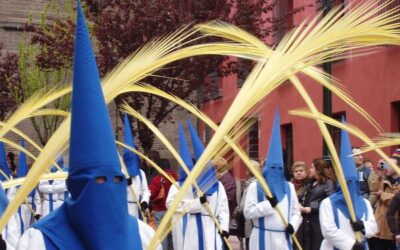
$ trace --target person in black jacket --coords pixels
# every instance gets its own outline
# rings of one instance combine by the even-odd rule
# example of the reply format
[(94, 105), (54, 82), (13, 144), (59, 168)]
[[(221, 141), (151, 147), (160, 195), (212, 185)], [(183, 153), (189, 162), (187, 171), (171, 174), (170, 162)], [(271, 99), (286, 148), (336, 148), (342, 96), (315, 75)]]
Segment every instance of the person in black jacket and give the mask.
[(321, 158), (318, 158), (313, 161), (308, 171), (308, 176), (310, 179), (305, 186), (305, 192), (303, 197), (300, 201), (301, 205), (300, 209), (303, 217), (303, 221), (301, 226), (298, 231), (299, 240), (304, 250), (315, 250), (319, 249), (323, 238), (320, 227), (319, 218), (319, 206), (322, 200), (327, 197), (335, 191), (335, 185), (334, 181), (328, 178), (325, 171), (329, 168), (328, 162)]
[(392, 233), (395, 240), (397, 246), (399, 246), (400, 244), (400, 229), (399, 225), (400, 223), (399, 219), (398, 219), (400, 215), (400, 193), (396, 193), (393, 197), (389, 204), (386, 216), (389, 227)]

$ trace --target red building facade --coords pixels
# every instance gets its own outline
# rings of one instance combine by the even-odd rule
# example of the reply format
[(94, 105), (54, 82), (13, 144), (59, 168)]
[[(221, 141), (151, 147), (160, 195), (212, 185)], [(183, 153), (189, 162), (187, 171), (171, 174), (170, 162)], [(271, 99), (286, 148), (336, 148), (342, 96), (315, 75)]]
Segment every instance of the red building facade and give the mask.
[[(381, 126), (385, 132), (400, 132), (400, 51), (399, 47), (386, 46), (378, 49), (371, 55), (341, 60), (332, 64), (332, 74), (344, 87), (354, 101), (367, 111)], [(263, 159), (266, 155), (275, 107), (279, 108), (281, 115), (281, 129), (283, 146), (286, 152), (286, 160), (289, 166), (294, 161), (304, 160), (309, 166), (313, 159), (322, 157), (322, 137), (315, 121), (290, 115), (287, 111), (306, 107), (305, 103), (294, 87), (289, 83), (285, 83), (263, 101), (261, 109), (250, 118), (257, 120), (248, 135), (243, 147), (249, 154), (251, 158)], [(218, 80), (216, 85), (220, 89), (210, 97), (202, 101), (201, 109), (217, 123), (221, 122), (227, 110), (240, 89), (238, 80), (236, 76), (230, 76)], [(338, 118), (342, 115), (346, 116), (347, 122), (356, 126), (371, 138), (378, 136), (378, 132), (365, 119), (335, 96), (332, 96), (332, 109), (333, 117)], [(314, 16), (317, 10), (321, 8), (321, 1), (297, 0), (282, 0), (287, 2), (284, 8), (294, 8), (310, 4), (315, 5), (292, 17), (295, 25), (307, 17)], [(323, 104), (322, 87), (303, 75), (298, 75), (321, 113)], [(237, 178), (245, 178), (245, 169), (239, 158), (235, 157), (230, 164), (234, 164), (234, 173)], [(199, 126), (207, 143), (212, 134), (209, 128), (205, 128), (203, 124)], [(379, 158), (374, 152), (364, 155), (376, 163)], [(362, 146), (363, 142), (354, 137), (350, 137), (354, 146)], [(394, 148), (387, 148), (383, 150), (389, 155)], [(344, 1), (346, 5), (357, 1)], [(342, 4), (340, 0), (332, 4)], [(400, 4), (399, 0), (394, 4)]]

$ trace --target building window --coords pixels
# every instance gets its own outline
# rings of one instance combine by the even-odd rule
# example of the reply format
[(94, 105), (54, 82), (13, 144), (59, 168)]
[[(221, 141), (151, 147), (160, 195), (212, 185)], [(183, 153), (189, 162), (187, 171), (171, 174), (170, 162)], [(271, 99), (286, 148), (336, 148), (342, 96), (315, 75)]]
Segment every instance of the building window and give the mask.
[(218, 99), (222, 97), (222, 90), (221, 85), (220, 78), (217, 73), (218, 72), (213, 72), (208, 75), (208, 76), (204, 83), (205, 84), (200, 85), (198, 89), (198, 102), (200, 103), (204, 103), (209, 101), (212, 100)]
[(323, 10), (325, 6), (331, 9), (340, 5), (343, 9), (345, 5), (345, 0), (317, 0), (316, 3), (316, 11), (318, 12)]
[(203, 84), (199, 86), (197, 93), (197, 97), (198, 103), (201, 103), (202, 104), (210, 100), (210, 99), (206, 90), (205, 84)]
[(258, 162), (259, 158), (259, 128), (258, 119), (256, 118), (252, 118), (253, 121), (250, 121), (254, 124), (250, 127), (248, 134), (248, 155), (250, 159), (257, 160)]
[(24, 23), (17, 22), (1, 21), (0, 22), (0, 28), (3, 28), (4, 30), (13, 31), (23, 31), (23, 29)]
[(281, 125), (282, 139), (283, 153), (285, 169), (285, 175), (288, 179), (292, 171), (290, 171), (294, 161), (293, 142), (293, 127), (291, 123), (287, 124)]
[(211, 138), (211, 129), (210, 127), (206, 125), (204, 135), (204, 145), (206, 145), (210, 142)]
[(276, 36), (275, 43), (278, 43), (283, 37), (293, 26), (293, 0), (280, 0), (282, 1), (277, 1), (277, 6), (276, 21), (278, 21), (274, 24), (276, 25), (277, 29), (275, 36)]
[(222, 92), (220, 84), (220, 78), (217, 73), (218, 72), (213, 72), (208, 75), (209, 80), (208, 89), (210, 99), (215, 100), (213, 99), (218, 99), (222, 97)]
[[(341, 129), (337, 127), (333, 126), (332, 127), (331, 132), (331, 136), (336, 150), (339, 154), (340, 151), (341, 137)], [(346, 113), (344, 112), (338, 112), (333, 114), (332, 113), (332, 118), (340, 122), (342, 121), (342, 116), (346, 121)]]
[(253, 66), (253, 62), (249, 60), (246, 60), (241, 58), (237, 58), (236, 70), (237, 78), (237, 87), (240, 88), (241, 88), (245, 81), (247, 77), (250, 73)]

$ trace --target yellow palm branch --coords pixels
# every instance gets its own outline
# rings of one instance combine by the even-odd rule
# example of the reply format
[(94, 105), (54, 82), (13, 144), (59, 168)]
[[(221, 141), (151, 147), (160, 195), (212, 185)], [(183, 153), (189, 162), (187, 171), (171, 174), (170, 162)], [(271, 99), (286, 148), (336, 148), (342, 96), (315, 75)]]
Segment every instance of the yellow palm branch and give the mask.
[(69, 112), (63, 110), (55, 109), (39, 109), (29, 114), (25, 119), (29, 117), (44, 116), (58, 116), (67, 117), (69, 114)]
[(179, 189), (179, 187), (176, 183), (176, 181), (172, 178), (159, 166), (154, 162), (139, 151), (134, 148), (133, 148), (126, 144), (118, 141), (116, 141), (116, 144), (129, 150), (136, 154), (148, 163), (162, 175), (167, 179), (175, 186)]
[(0, 137), (5, 135), (16, 125), (20, 122), (27, 118), (33, 113), (39, 109), (70, 92), (71, 88), (70, 86), (64, 87), (56, 87), (49, 90), (45, 89), (38, 91), (34, 94), (17, 109), (4, 123), (3, 127), (0, 130)]
[[(198, 25), (199, 29), (204, 33), (228, 39), (246, 44), (250, 44), (255, 47), (258, 51), (255, 55), (262, 57), (269, 58), (272, 53), (272, 49), (267, 46), (264, 42), (251, 34), (237, 27), (227, 23), (214, 21), (207, 24), (202, 24)], [(346, 92), (342, 88), (338, 81), (337, 81), (331, 76), (317, 67), (311, 66), (307, 67), (301, 62), (297, 67), (304, 73), (327, 88), (361, 114), (378, 132), (382, 132), (383, 130), (379, 124), (369, 114), (350, 98)], [(308, 27), (312, 27), (312, 25), (317, 19), (316, 17)]]
[(372, 140), (375, 142), (375, 145), (367, 145), (362, 147), (361, 150), (363, 153), (378, 149), (378, 148), (382, 148), (396, 146), (400, 145), (400, 133), (385, 133)]
[[(45, 174), (40, 177), (40, 180), (63, 180), (67, 179), (68, 175), (68, 173), (60, 171), (57, 171), (59, 172)], [(4, 189), (16, 186), (22, 185), (27, 179), (27, 177), (23, 177), (25, 178), (21, 178), (11, 179), (7, 181), (2, 182), (2, 186)]]
[(375, 142), (368, 136), (362, 131), (354, 125), (348, 123), (344, 124), (332, 118), (318, 112), (314, 113), (306, 110), (293, 110), (289, 111), (289, 115), (290, 114), (320, 121), (325, 123), (339, 128), (346, 131), (361, 140), (371, 148), (387, 162), (388, 162), (395, 171), (400, 175), (400, 168), (394, 163), (390, 160), (389, 156), (382, 151), (380, 145)]
[[(38, 150), (39, 152), (42, 151), (42, 148), (38, 145), (27, 135), (20, 130), (14, 127), (15, 128), (11, 128), (10, 131), (16, 134), (22, 138), (26, 141), (28, 142)], [(4, 126), (4, 123), (2, 122), (0, 122), (0, 126)]]

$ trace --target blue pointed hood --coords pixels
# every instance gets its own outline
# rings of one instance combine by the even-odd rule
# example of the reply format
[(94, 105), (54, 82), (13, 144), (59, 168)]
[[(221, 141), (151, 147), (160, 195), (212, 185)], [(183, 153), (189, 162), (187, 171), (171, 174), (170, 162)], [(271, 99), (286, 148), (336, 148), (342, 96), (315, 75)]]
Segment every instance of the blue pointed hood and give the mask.
[[(183, 127), (181, 123), (179, 121), (178, 126), (179, 146), (179, 154), (183, 161), (190, 171), (193, 169), (193, 163), (190, 152), (189, 147), (185, 138)], [(186, 173), (183, 169), (183, 167), (179, 167), (179, 184), (182, 185), (186, 179), (187, 178), (187, 174)]]
[[(26, 176), (28, 172), (28, 168), (26, 155), (24, 152), (20, 151), (18, 162), (17, 174), (17, 178), (22, 178)], [(33, 198), (35, 198), (34, 197), (36, 190), (34, 189), (30, 192), (29, 196)], [(23, 139), (21, 139), (20, 142), (20, 146), (24, 148), (25, 148), (24, 144), (25, 144)]]
[(76, 31), (74, 52), (73, 73), (73, 83), (71, 121), (70, 154), (70, 167), (69, 172), (71, 178), (78, 177), (82, 171), (89, 173), (94, 176), (103, 171), (112, 171), (120, 172), (120, 165), (116, 145), (108, 112), (101, 86), (100, 78), (84, 17), (82, 9), (79, 3), (77, 12), (78, 17)]
[[(5, 147), (3, 142), (0, 142), (0, 169), (9, 177), (11, 177), (12, 176), (11, 171), (8, 165), (6, 155)], [(0, 176), (0, 180), (3, 181), (7, 180), (1, 173)]]
[(284, 168), (282, 148), (280, 129), (280, 115), (278, 109), (275, 113), (274, 121), (271, 135), (269, 145), (268, 151), (265, 164), (262, 172), (265, 179), (273, 195), (277, 200), (278, 202), (282, 200), (287, 193), (290, 192), (288, 184), (284, 176)]
[[(216, 171), (214, 167), (215, 166), (206, 166), (208, 167), (204, 170), (207, 172), (204, 172), (198, 181), (197, 180), (199, 186), (202, 190), (204, 192), (208, 195), (211, 195), (218, 190), (218, 180), (216, 176)], [(187, 123), (189, 128), (190, 135), (195, 156), (195, 160), (198, 161), (205, 149), (205, 147), (201, 141), (201, 140), (193, 126), (190, 120), (191, 119), (187, 119)], [(210, 186), (210, 182), (214, 183), (213, 184), (210, 188), (209, 186)], [(206, 189), (208, 190), (203, 190)]]
[[(77, 18), (75, 38), (73, 70), (73, 83), (71, 113), (71, 126), (69, 154), (69, 175), (67, 181), (67, 186), (71, 196), (67, 198), (61, 207), (54, 211), (56, 219), (49, 215), (50, 220), (43, 219), (35, 227), (40, 229), (58, 248), (65, 249), (142, 249), (136, 219), (128, 214), (126, 180), (122, 172), (109, 116), (92, 47), (81, 4), (79, 0), (77, 0)], [(55, 225), (52, 221), (67, 221), (67, 225)], [(79, 242), (67, 242), (68, 238), (79, 239)], [(68, 237), (72, 233), (76, 237)], [(77, 243), (80, 247), (76, 248)]]
[[(364, 200), (361, 194), (360, 189), (358, 177), (354, 160), (352, 156), (352, 152), (350, 140), (347, 131), (343, 130), (342, 129), (341, 134), (340, 160), (342, 167), (343, 173), (347, 184), (353, 205), (357, 218), (360, 219), (367, 212), (367, 208), (365, 204)], [(346, 217), (350, 219), (350, 214), (341, 188), (339, 188), (338, 192), (332, 195), (331, 199), (333, 199), (337, 208), (341, 210), (341, 211)], [(343, 117), (342, 119), (342, 123), (346, 123)]]
[[(25, 153), (21, 151), (19, 155), (18, 165), (17, 172), (17, 178), (20, 178), (25, 177), (28, 171), (27, 161)], [(24, 144), (24, 140), (22, 138), (19, 145), (23, 148), (25, 148)]]
[[(140, 173), (140, 162), (139, 158), (136, 154), (129, 150), (125, 148), (123, 150), (123, 156), (124, 162), (127, 168), (129, 176), (133, 176), (131, 177), (138, 176)], [(125, 113), (124, 120), (124, 143), (129, 146), (133, 148), (136, 148), (134, 141), (134, 137), (133, 136), (130, 122), (128, 117)]]
[(194, 149), (195, 160), (197, 161), (205, 150), (205, 147), (201, 141), (201, 140), (191, 122), (189, 118), (187, 118), (187, 123), (189, 130), (192, 143), (193, 151)]

